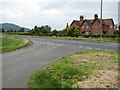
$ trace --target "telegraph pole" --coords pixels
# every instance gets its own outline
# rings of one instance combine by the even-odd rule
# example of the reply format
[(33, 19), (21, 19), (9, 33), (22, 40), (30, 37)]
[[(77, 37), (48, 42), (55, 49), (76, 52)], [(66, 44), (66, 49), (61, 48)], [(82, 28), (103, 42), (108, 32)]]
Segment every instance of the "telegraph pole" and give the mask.
[(102, 38), (103, 29), (102, 24), (102, 6), (103, 0), (101, 0), (101, 8), (100, 12), (101, 10), (100, 14), (101, 12), (100, 24), (100, 29), (101, 31), (100, 38)]

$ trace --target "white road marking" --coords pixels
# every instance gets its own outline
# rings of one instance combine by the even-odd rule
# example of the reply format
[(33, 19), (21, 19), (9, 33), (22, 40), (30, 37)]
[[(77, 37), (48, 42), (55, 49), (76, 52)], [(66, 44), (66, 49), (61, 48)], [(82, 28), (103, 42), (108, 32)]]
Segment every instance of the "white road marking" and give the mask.
[[(64, 45), (65, 44), (58, 44), (46, 42), (40, 42), (31, 40), (36, 43), (46, 44), (55, 45), (57, 46), (47, 49), (50, 50)], [(65, 46), (77, 47), (81, 48), (82, 49), (84, 48), (89, 49), (93, 49), (90, 47), (79, 46), (71, 45), (67, 45)], [(97, 50), (101, 50), (99, 48), (95, 48)]]
[(101, 50), (99, 48), (95, 48), (97, 50)]
[(67, 46), (72, 46), (70, 45), (64, 45)]
[(59, 46), (54, 46), (54, 47), (47, 49), (50, 50), (51, 50), (61, 46), (64, 46), (62, 45), (57, 45)]
[(59, 44), (54, 44), (57, 45), (61, 45)]
[(93, 49), (90, 47), (85, 47), (88, 49)]
[(84, 48), (84, 46), (79, 46), (79, 48)]
[(46, 42), (42, 42), (31, 40), (32, 42), (36, 43), (47, 44), (60, 46), (61, 45), (65, 45), (63, 44), (58, 44)]
[(42, 44), (46, 44), (46, 42), (42, 42)]
[(51, 44), (47, 42), (46, 44)]
[(61, 44), (59, 45), (63, 45), (65, 44)]
[(72, 47), (76, 47), (78, 46), (72, 45)]
[(103, 50), (107, 50), (109, 49), (105, 49)]

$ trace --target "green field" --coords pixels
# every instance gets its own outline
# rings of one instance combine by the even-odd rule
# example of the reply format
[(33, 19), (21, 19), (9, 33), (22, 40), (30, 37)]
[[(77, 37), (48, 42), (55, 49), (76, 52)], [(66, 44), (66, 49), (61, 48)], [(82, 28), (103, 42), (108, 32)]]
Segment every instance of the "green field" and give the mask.
[[(114, 88), (118, 87), (117, 84), (117, 78), (113, 78), (116, 72), (118, 72), (118, 52), (116, 51), (111, 51), (95, 50), (91, 50), (89, 51), (84, 51), (74, 54), (62, 57), (63, 58), (60, 58), (55, 62), (48, 66), (42, 70), (34, 71), (29, 81), (28, 86), (31, 88), (77, 88), (84, 88), (85, 84), (84, 84), (80, 86), (76, 84), (79, 82), (82, 82), (86, 80), (88, 80), (89, 77), (96, 75), (95, 80), (93, 81), (89, 83), (92, 83), (96, 85), (97, 86), (90, 86), (86, 88), (90, 88), (101, 88), (103, 86), (103, 88), (105, 88), (108, 86), (105, 86), (106, 84), (103, 84), (106, 83), (106, 79), (102, 81), (105, 82), (103, 83), (100, 82), (99, 77), (101, 77), (103, 78), (104, 73), (99, 73), (101, 70), (105, 72), (113, 72), (112, 74), (110, 73), (113, 76), (108, 78), (112, 79), (112, 78), (116, 80), (113, 83), (112, 81), (108, 83), (107, 84), (109, 84), (109, 88)], [(95, 81), (96, 79), (96, 81), (98, 80), (97, 84)], [(99, 85), (103, 85), (101, 87), (99, 87)], [(98, 74), (101, 75), (99, 76), (98, 75)], [(109, 73), (108, 74), (109, 77)]]
[(0, 53), (10, 52), (17, 49), (27, 46), (29, 43), (29, 41), (21, 38), (7, 37), (0, 37), (1, 42), (0, 47)]

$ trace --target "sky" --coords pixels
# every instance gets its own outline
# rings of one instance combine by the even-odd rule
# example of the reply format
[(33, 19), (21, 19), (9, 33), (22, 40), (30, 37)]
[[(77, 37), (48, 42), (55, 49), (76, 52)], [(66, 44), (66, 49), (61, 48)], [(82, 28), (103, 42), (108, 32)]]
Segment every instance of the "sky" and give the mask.
[(119, 0), (118, 9), (118, 23), (120, 26), (120, 2)]
[[(52, 27), (53, 31), (54, 29), (61, 30), (65, 28), (67, 23), (70, 25), (73, 20), (79, 20), (80, 15), (83, 15), (85, 19), (89, 19), (88, 18), (92, 19), (94, 18), (94, 14), (98, 14), (99, 18), (100, 16), (100, 1), (102, 0), (1, 0), (0, 3), (0, 23), (12, 23), (16, 24), (20, 26), (26, 27), (32, 29), (35, 25), (40, 26), (45, 25), (49, 25)], [(113, 18), (115, 24), (118, 24), (118, 1), (120, 0), (103, 0), (103, 18)]]

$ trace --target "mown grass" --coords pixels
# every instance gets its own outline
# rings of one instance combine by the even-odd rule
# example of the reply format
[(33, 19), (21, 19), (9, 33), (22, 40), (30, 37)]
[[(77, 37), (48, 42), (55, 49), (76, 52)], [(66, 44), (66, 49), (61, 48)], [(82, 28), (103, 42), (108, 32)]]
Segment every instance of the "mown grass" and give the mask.
[(106, 69), (111, 70), (109, 69), (116, 70), (119, 68), (117, 67), (118, 61), (118, 56), (117, 51), (109, 51), (95, 50), (91, 50), (89, 51), (84, 51), (74, 54), (62, 57), (63, 58), (60, 58), (55, 62), (48, 66), (42, 70), (35, 71), (31, 77), (29, 82), (28, 85), (31, 88), (75, 88), (78, 81), (83, 81), (87, 79), (87, 78), (95, 73), (94, 71), (97, 70), (102, 69)]
[(48, 38), (61, 39), (74, 40), (83, 40), (92, 41), (96, 41), (109, 42), (116, 43), (120, 43), (120, 38), (118, 36), (117, 38), (111, 37), (110, 39), (110, 37), (96, 38), (91, 37), (91, 38), (77, 37), (63, 37), (49, 36), (39, 36), (25, 35), (17, 35), (5, 33), (2, 34), (4, 35), (17, 36), (30, 37), (36, 37), (40, 38), (38, 37), (43, 38)]
[(0, 37), (1, 42), (0, 47), (0, 53), (10, 52), (17, 49), (27, 46), (30, 42), (27, 40), (20, 38), (6, 37)]

